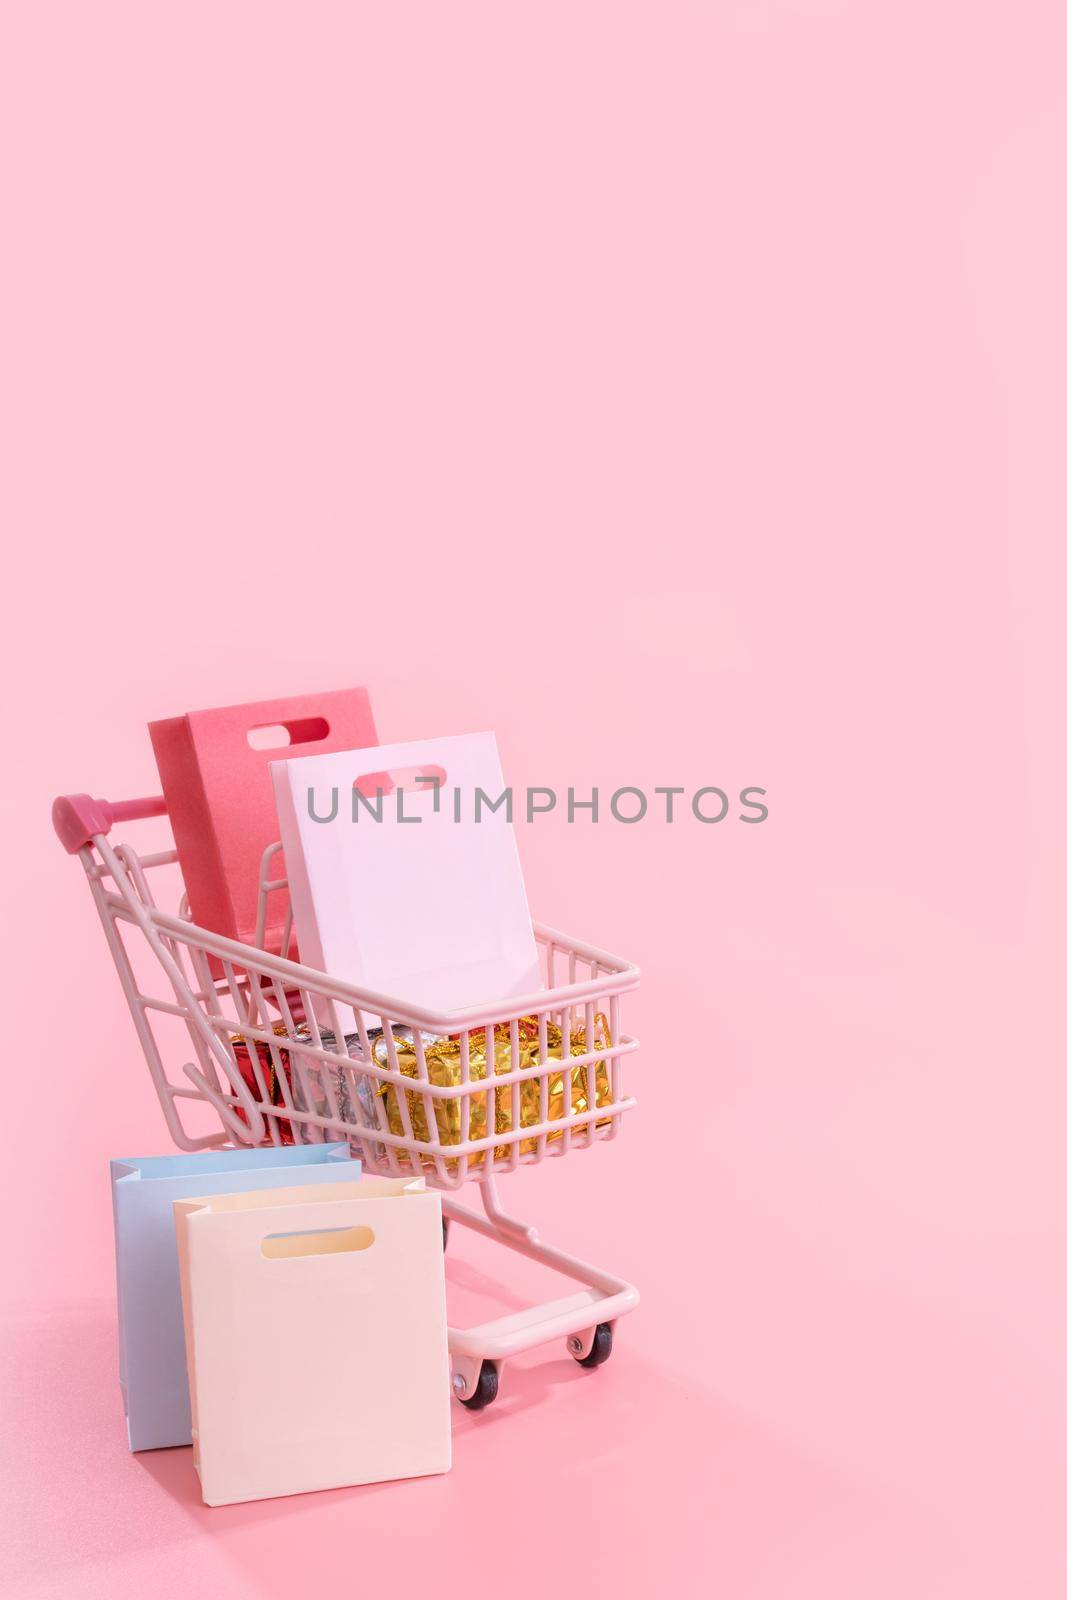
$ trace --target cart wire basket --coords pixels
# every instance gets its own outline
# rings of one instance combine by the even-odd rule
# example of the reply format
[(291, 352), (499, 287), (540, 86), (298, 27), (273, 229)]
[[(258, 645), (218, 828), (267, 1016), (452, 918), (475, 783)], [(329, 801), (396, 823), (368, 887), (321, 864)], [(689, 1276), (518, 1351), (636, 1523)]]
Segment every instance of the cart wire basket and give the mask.
[[(449, 1329), (453, 1393), (471, 1411), (495, 1399), (506, 1359), (558, 1337), (582, 1366), (597, 1367), (611, 1354), (614, 1323), (639, 1300), (635, 1286), (541, 1241), (537, 1231), (501, 1209), (497, 1176), (617, 1137), (622, 1115), (636, 1103), (623, 1089), (623, 1061), (638, 1045), (621, 1027), (621, 998), (640, 983), (636, 965), (535, 923), (544, 988), (527, 995), (441, 1014), (343, 982), (292, 959), (292, 916), (287, 909), (279, 952), (263, 947), (272, 897), (288, 895), (285, 877), (271, 877), (281, 845), (269, 846), (262, 859), (255, 944), (231, 940), (194, 924), (181, 890), (176, 914), (161, 910), (153, 891), (178, 861), (174, 848), (142, 855), (107, 838), (114, 824), (166, 815), (163, 797), (112, 803), (77, 794), (55, 800), (52, 816), (59, 840), (82, 863), (171, 1137), (180, 1150), (346, 1140), (366, 1171), (393, 1176), (420, 1175), (442, 1192), (444, 1243), (457, 1222), (576, 1281), (578, 1292), (477, 1326)], [(469, 1180), (480, 1186), (481, 1212), (459, 1204), (452, 1195)], [(212, 1128), (194, 1136), (187, 1126), (194, 1104)]]

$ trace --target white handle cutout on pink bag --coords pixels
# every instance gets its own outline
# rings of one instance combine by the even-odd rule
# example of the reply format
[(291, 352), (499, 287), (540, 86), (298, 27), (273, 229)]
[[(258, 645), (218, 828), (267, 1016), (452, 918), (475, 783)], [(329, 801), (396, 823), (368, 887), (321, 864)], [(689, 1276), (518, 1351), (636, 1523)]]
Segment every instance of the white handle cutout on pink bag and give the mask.
[(331, 730), (328, 723), (323, 717), (310, 717), (287, 723), (257, 725), (248, 730), (246, 736), (249, 746), (254, 750), (266, 750), (314, 743), (326, 738)]
[(368, 1249), (375, 1241), (375, 1231), (364, 1224), (347, 1227), (268, 1235), (261, 1242), (261, 1254), (268, 1259), (286, 1259), (356, 1252)]

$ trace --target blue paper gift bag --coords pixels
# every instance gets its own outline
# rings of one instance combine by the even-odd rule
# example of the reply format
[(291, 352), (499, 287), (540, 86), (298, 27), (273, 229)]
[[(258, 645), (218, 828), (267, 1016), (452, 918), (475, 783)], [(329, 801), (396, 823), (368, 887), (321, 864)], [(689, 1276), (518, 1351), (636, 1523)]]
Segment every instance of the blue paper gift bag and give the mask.
[(120, 1377), (131, 1451), (186, 1445), (193, 1441), (177, 1248), (173, 1208), (175, 1200), (359, 1178), (360, 1162), (353, 1160), (345, 1142), (316, 1145), (206, 1151), (198, 1153), (110, 1161), (115, 1233), (118, 1301)]

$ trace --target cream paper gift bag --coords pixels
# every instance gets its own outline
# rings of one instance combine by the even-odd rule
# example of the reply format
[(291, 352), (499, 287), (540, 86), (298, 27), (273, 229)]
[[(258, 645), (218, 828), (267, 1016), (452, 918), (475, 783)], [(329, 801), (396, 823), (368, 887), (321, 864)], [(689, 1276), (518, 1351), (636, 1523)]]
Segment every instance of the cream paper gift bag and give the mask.
[(194, 1457), (205, 1502), (214, 1505), (441, 1472), (451, 1465), (450, 1400), (440, 1198), (419, 1179), (372, 1179), (176, 1201), (175, 1208), (192, 1407)]

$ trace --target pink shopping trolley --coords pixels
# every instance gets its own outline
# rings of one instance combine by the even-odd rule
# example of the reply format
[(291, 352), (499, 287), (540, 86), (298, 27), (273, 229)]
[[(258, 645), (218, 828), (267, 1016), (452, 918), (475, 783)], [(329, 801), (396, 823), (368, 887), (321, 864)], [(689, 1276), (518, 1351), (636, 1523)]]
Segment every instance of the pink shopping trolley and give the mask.
[[(640, 982), (637, 966), (536, 923), (544, 988), (506, 1002), (436, 1015), (397, 998), (358, 988), (290, 959), (291, 913), (286, 914), (280, 955), (262, 948), (270, 911), (287, 892), (286, 879), (270, 877), (279, 844), (268, 848), (261, 863), (256, 944), (238, 942), (193, 924), (179, 886), (177, 914), (159, 909), (152, 886), (176, 874), (174, 848), (139, 855), (130, 845), (108, 842), (113, 824), (167, 815), (163, 797), (113, 803), (78, 795), (56, 799), (52, 820), (61, 842), (83, 865), (171, 1137), (181, 1150), (346, 1139), (366, 1170), (391, 1176), (420, 1174), (441, 1190), (446, 1246), (450, 1223), (459, 1223), (564, 1275), (580, 1286), (575, 1293), (475, 1326), (449, 1329), (453, 1393), (465, 1407), (478, 1411), (495, 1399), (506, 1359), (557, 1337), (584, 1367), (600, 1366), (611, 1353), (614, 1324), (639, 1300), (635, 1286), (541, 1241), (537, 1231), (500, 1208), (497, 1176), (613, 1138), (634, 1100), (623, 1091), (623, 1060), (638, 1044), (621, 1030), (621, 997)], [(193, 1137), (182, 1120), (195, 1103), (210, 1113), (211, 1130)], [(481, 1213), (457, 1203), (453, 1193), (469, 1181), (480, 1186)]]

